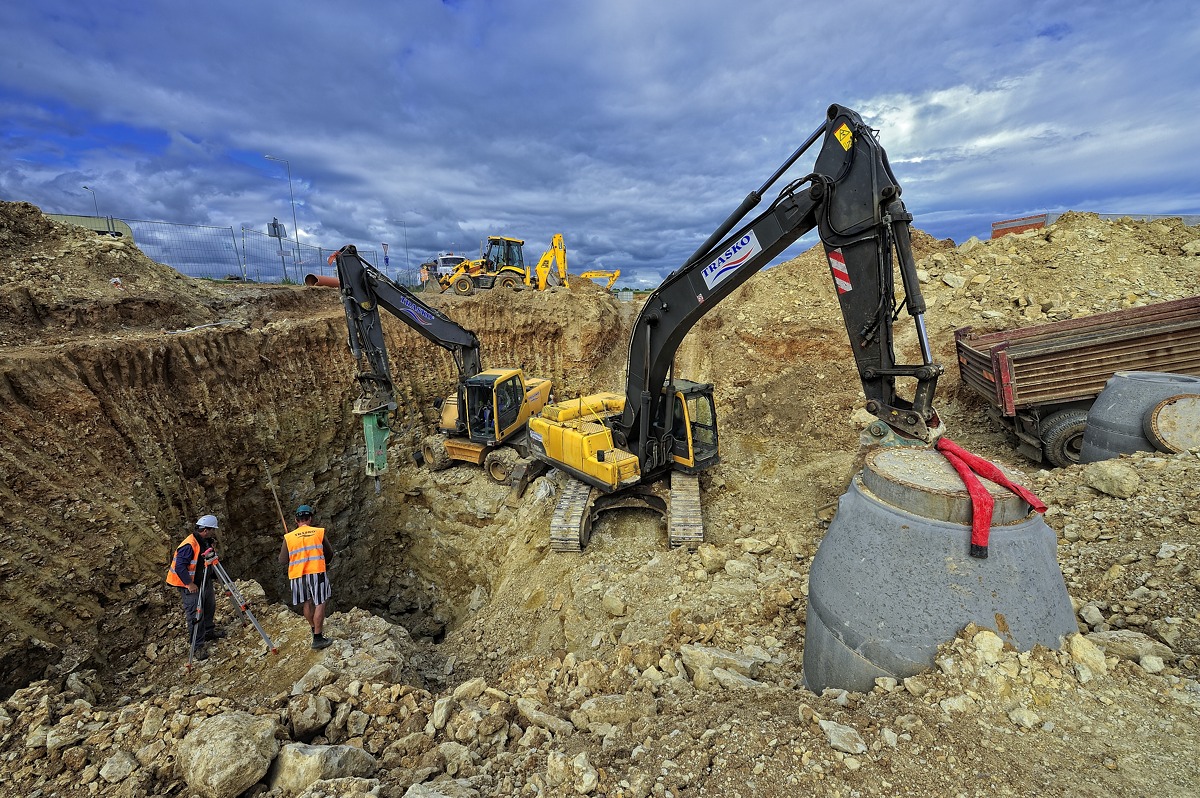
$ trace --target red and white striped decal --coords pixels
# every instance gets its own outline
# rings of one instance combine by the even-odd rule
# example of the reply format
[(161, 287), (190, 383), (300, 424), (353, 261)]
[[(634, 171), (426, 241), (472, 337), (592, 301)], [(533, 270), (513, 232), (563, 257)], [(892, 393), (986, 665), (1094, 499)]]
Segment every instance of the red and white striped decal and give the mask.
[(839, 248), (833, 250), (828, 253), (831, 271), (836, 288), (839, 294), (850, 292), (853, 288), (841, 249)]

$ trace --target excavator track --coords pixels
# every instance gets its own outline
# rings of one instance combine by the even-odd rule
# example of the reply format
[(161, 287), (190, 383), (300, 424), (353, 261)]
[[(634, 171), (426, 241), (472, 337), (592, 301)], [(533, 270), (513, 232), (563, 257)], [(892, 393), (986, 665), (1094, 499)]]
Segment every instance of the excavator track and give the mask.
[(668, 541), (671, 548), (683, 546), (693, 549), (704, 541), (704, 530), (700, 496), (699, 478), (697, 474), (686, 474), (678, 471), (671, 474), (670, 491), (668, 506)]
[(562, 489), (552, 517), (550, 528), (550, 547), (555, 552), (581, 552), (587, 545), (590, 539), (592, 517), (591, 510), (593, 487), (576, 479), (569, 479)]

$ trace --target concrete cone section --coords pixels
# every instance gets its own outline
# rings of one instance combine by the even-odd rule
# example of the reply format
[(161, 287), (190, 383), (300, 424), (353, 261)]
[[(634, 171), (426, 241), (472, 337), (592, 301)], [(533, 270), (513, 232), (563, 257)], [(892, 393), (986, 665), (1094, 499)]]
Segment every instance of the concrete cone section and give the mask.
[(868, 693), (878, 677), (904, 678), (931, 668), (938, 645), (949, 640), (970, 622), (993, 630), (1019, 651), (1038, 644), (1059, 649), (1063, 637), (1079, 630), (1056, 556), (1056, 535), (1027, 503), (1004, 487), (982, 480), (995, 502), (987, 559), (969, 557), (971, 503), (966, 488), (944, 457), (932, 449), (902, 447), (875, 449), (840, 501), (838, 511), (818, 549), (811, 568), (802, 674), (806, 687), (819, 694), (828, 687)]
[[(1176, 430), (1185, 430), (1196, 417), (1188, 418), (1187, 403), (1169, 401), (1200, 393), (1200, 376), (1161, 372), (1119, 371), (1113, 374), (1089, 410), (1080, 453), (1080, 463), (1092, 463), (1142, 451), (1150, 452), (1180, 450), (1171, 440)], [(1185, 433), (1178, 438), (1178, 445), (1188, 446)], [(1162, 431), (1169, 431), (1167, 441), (1161, 437)], [(1164, 410), (1168, 412), (1165, 419), (1160, 418)], [(1172, 417), (1171, 410), (1179, 411)]]

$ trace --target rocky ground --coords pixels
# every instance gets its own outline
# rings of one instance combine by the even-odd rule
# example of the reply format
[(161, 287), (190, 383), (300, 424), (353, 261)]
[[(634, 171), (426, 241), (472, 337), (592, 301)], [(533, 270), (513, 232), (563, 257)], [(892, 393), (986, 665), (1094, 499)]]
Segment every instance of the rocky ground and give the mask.
[[(1017, 652), (994, 630), (968, 626), (941, 647), (931, 670), (860, 693), (806, 691), (801, 677), (808, 572), (834, 503), (859, 465), (860, 396), (822, 255), (813, 252), (760, 273), (701, 320), (679, 353), (679, 374), (716, 383), (723, 462), (703, 478), (707, 542), (696, 551), (667, 549), (662, 521), (639, 510), (603, 516), (582, 556), (550, 553), (545, 533), (561, 475), (543, 476), (518, 500), (468, 465), (430, 473), (405, 457), (433, 422), (431, 403), (454, 382), (450, 358), (397, 323), (386, 328), (403, 406), (381, 495), (363, 478), (345, 325), (334, 291), (191, 280), (145, 258), (134, 246), (49, 222), (32, 205), (0, 202), (0, 492), (0, 587), (7, 611), (0, 620), (0, 788), (9, 795), (400, 796), (582, 795), (605, 796), (1188, 796), (1199, 792), (1200, 456), (1142, 454), (1102, 464), (1047, 470), (1019, 458), (956, 376), (952, 330), (1033, 324), (1188, 296), (1200, 285), (1200, 231), (1174, 221), (1140, 222), (1069, 213), (1050, 228), (988, 242), (915, 239), (936, 358), (948, 366), (937, 397), (951, 439), (1019, 474), (1044, 501), (1079, 628), (1060, 648)], [(516, 364), (555, 381), (559, 396), (620, 387), (632, 308), (588, 284), (550, 291), (430, 297), (430, 301), (481, 335), (486, 365)], [(229, 635), (189, 669), (176, 597), (161, 584), (169, 552), (197, 515), (220, 516), (222, 557), (276, 651), (223, 600), (217, 618)], [(272, 486), (286, 507), (311, 502), (336, 543), (331, 649), (311, 651), (306, 623), (283, 604), (284, 578), (272, 561), (281, 535)], [(915, 339), (901, 318), (897, 349), (914, 359)]]

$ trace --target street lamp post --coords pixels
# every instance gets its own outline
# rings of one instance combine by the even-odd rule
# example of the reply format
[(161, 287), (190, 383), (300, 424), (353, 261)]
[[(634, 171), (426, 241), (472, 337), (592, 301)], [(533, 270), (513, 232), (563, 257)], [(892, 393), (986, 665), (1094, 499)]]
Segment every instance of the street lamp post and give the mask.
[(289, 194), (293, 218), (293, 234), (296, 247), (296, 263), (299, 264), (301, 259), (298, 236), (298, 225), (296, 220), (296, 216), (290, 169), (290, 163), (285, 159), (276, 157), (269, 155), (264, 155), (266, 159), (283, 162), (287, 170), (289, 189)]
[(82, 188), (88, 191), (92, 194), (94, 203), (95, 211), (95, 215), (98, 219), (100, 216), (95, 191), (88, 186), (84, 185)]

